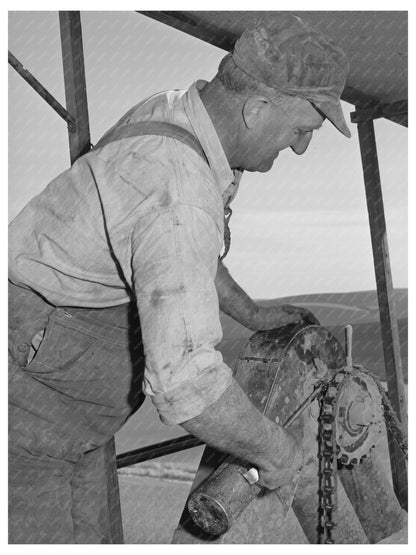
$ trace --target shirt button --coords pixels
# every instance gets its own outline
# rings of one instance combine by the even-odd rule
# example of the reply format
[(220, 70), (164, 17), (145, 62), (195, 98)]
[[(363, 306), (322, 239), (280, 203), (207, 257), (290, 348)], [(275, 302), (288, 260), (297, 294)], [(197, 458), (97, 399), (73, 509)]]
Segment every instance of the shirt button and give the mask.
[(27, 352), (30, 348), (29, 344), (25, 343), (22, 343), (18, 345), (17, 350), (20, 352)]
[(58, 308), (56, 312), (57, 316), (60, 316), (61, 317), (65, 315), (65, 310), (62, 308)]

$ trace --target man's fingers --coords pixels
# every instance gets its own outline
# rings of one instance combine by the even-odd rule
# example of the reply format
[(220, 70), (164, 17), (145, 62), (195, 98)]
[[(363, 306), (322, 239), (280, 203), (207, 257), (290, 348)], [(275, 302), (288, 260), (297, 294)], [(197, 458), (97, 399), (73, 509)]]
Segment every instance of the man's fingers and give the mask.
[(311, 324), (320, 325), (320, 323), (316, 317), (311, 312), (307, 311), (306, 313), (302, 315), (302, 319), (306, 322), (305, 323)]
[(302, 323), (314, 325), (320, 325), (320, 323), (313, 313), (307, 309), (291, 305), (282, 305), (281, 308), (285, 313), (292, 316), (294, 318), (290, 321), (293, 323)]
[(286, 311), (283, 313), (284, 317), (284, 322), (288, 324), (290, 323), (291, 324), (300, 323), (303, 321), (303, 317), (300, 313), (296, 312), (286, 312)]

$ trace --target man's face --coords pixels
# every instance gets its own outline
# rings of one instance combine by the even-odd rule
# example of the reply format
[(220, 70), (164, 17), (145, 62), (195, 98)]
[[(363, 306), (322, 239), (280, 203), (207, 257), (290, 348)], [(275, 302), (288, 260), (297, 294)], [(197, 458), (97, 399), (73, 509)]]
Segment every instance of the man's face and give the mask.
[(320, 128), (324, 120), (320, 114), (308, 101), (297, 98), (297, 102), (286, 110), (270, 102), (259, 112), (254, 126), (248, 130), (242, 142), (243, 156), (243, 170), (265, 172), (270, 170), (280, 151), (290, 147), (297, 155), (304, 154), (311, 140), (313, 131)]

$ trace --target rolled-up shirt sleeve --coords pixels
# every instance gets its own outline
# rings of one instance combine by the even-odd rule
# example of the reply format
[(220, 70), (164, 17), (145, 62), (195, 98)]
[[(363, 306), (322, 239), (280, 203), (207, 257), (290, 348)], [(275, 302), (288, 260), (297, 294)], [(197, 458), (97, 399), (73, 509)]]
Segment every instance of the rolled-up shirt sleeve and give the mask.
[(159, 413), (161, 420), (167, 424), (178, 424), (199, 415), (220, 397), (232, 381), (232, 373), (215, 347), (222, 337), (218, 300), (214, 282), (217, 266), (217, 259), (222, 240), (222, 232), (210, 214), (201, 208), (187, 204), (179, 203), (163, 209), (159, 207), (146, 215), (136, 227), (132, 236), (132, 275), (141, 323), (146, 365), (144, 380), (144, 392), (151, 398)]

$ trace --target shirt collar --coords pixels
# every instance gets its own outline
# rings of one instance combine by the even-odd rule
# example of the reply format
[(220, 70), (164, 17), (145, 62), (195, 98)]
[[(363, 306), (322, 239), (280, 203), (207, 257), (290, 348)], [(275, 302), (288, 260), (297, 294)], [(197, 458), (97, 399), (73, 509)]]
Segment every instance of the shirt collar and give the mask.
[(189, 89), (184, 97), (184, 108), (196, 135), (207, 157), (212, 172), (222, 194), (235, 179), (235, 175), (231, 169), (220, 141), (214, 126), (199, 96), (199, 92), (206, 86), (207, 82), (202, 80), (197, 80)]

